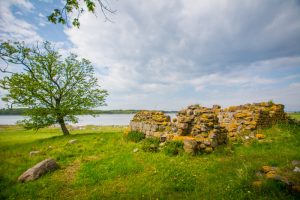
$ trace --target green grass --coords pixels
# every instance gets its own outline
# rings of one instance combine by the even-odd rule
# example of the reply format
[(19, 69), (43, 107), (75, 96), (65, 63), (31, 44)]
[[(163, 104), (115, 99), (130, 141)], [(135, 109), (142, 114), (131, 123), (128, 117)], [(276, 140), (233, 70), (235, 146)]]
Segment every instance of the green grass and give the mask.
[(291, 118), (295, 119), (299, 121), (300, 121), (300, 113), (299, 112), (297, 113), (291, 113), (288, 115), (292, 117)]
[[(66, 137), (61, 135), (60, 130), (55, 128), (43, 129), (37, 132), (24, 130), (16, 126), (2, 127), (0, 129), (0, 199), (296, 199), (300, 197), (291, 193), (280, 184), (272, 181), (265, 181), (261, 188), (255, 188), (250, 185), (256, 178), (255, 173), (264, 165), (273, 165), (283, 169), (290, 164), (292, 160), (300, 160), (300, 127), (277, 126), (263, 131), (266, 136), (265, 142), (255, 142), (244, 144), (232, 144), (220, 147), (213, 153), (194, 156), (183, 154), (176, 156), (169, 156), (162, 152), (154, 153), (142, 151), (142, 143), (126, 142), (122, 136), (123, 127), (97, 127), (89, 126), (82, 130), (71, 131), (72, 135)], [(17, 178), (28, 168), (40, 161), (50, 157), (56, 159), (60, 166), (60, 169), (45, 175), (36, 181), (25, 183), (18, 183)], [(30, 157), (29, 152), (35, 150), (40, 150), (41, 154)], [(77, 143), (67, 144), (70, 139), (77, 139)], [(133, 153), (134, 148), (138, 148), (139, 152)]]

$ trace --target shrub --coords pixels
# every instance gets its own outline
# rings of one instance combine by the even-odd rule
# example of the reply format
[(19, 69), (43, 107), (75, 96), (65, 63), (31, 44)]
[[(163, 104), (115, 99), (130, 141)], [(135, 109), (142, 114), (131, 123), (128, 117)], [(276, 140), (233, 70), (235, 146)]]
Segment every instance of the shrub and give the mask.
[(144, 133), (136, 131), (132, 131), (128, 132), (128, 133), (124, 135), (125, 140), (129, 141), (138, 142), (144, 139), (145, 137)]
[(159, 138), (151, 137), (150, 138), (146, 138), (142, 143), (142, 150), (146, 152), (158, 152), (159, 148), (160, 140)]
[(271, 105), (274, 105), (274, 101), (272, 99), (267, 102)]
[(183, 142), (181, 141), (170, 141), (166, 142), (166, 144), (164, 148), (164, 151), (166, 155), (171, 155), (169, 156), (177, 155), (183, 152)]

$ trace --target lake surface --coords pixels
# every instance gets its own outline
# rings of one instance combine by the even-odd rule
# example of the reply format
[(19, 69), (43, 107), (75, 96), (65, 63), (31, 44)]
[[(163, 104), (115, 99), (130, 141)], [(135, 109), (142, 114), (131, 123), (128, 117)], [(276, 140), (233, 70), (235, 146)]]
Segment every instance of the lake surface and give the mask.
[[(134, 114), (101, 114), (103, 115), (98, 115), (95, 117), (88, 115), (83, 115), (77, 116), (79, 120), (78, 119), (78, 123), (75, 124), (81, 126), (84, 125), (97, 125), (101, 126), (120, 125), (128, 125), (131, 119), (133, 118)], [(14, 125), (18, 121), (25, 119), (25, 117), (24, 116), (12, 115), (0, 115), (0, 125)], [(172, 118), (174, 118), (176, 114), (174, 113), (170, 113), (166, 114), (168, 115)]]

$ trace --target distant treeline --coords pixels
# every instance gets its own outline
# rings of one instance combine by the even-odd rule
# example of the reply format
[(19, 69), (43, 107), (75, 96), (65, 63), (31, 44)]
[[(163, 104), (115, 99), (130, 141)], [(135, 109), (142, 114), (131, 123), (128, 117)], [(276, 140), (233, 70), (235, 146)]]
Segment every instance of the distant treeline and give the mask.
[[(134, 114), (141, 110), (124, 110), (118, 109), (120, 110), (88, 110), (80, 114), (83, 114), (81, 115), (88, 114)], [(13, 109), (0, 109), (0, 115), (23, 115), (26, 111), (28, 109), (24, 108), (15, 108)], [(163, 111), (161, 112), (168, 113), (177, 113), (177, 111)]]

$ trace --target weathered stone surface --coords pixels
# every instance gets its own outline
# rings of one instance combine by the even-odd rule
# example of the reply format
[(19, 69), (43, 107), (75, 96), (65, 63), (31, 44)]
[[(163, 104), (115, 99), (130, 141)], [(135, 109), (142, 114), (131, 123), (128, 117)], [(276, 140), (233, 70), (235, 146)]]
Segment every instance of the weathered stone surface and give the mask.
[(296, 166), (293, 171), (294, 172), (300, 173), (300, 168)]
[(172, 132), (172, 131), (174, 127), (171, 126), (171, 123), (170, 116), (166, 115), (162, 112), (154, 111), (141, 111), (137, 113), (136, 113), (131, 121), (129, 125), (130, 129), (130, 130), (135, 131), (143, 132), (144, 133), (146, 137), (156, 137), (161, 138), (162, 141), (166, 139), (165, 136), (166, 133)]
[[(204, 151), (208, 152), (212, 151), (214, 147), (223, 144), (227, 142), (227, 131), (224, 127), (220, 126), (217, 115), (216, 109), (220, 112), (220, 106), (214, 106), (213, 108), (209, 108), (203, 107), (199, 105), (192, 105), (178, 112), (177, 117), (178, 120), (177, 123), (174, 123), (178, 131), (174, 134), (196, 138), (197, 140), (201, 139), (201, 144), (197, 145), (197, 147), (192, 151)], [(190, 152), (191, 151), (189, 148), (185, 148)], [(205, 147), (210, 147), (207, 151)]]
[(267, 173), (271, 171), (277, 172), (276, 171), (279, 169), (277, 167), (267, 166), (262, 166), (261, 171), (265, 173)]
[(300, 166), (300, 161), (298, 160), (293, 160), (292, 163), (293, 166)]
[(263, 134), (257, 134), (254, 136), (258, 139), (264, 139), (265, 137), (265, 135)]
[(205, 153), (209, 153), (213, 152), (213, 148), (211, 147), (206, 147), (204, 151)]
[[(265, 136), (261, 134), (255, 134), (257, 129), (267, 127), (279, 122), (283, 122), (289, 120), (284, 110), (284, 106), (280, 104), (275, 104), (271, 102), (263, 102), (261, 103), (248, 104), (237, 106), (233, 106), (223, 109), (219, 106), (215, 105), (211, 108), (203, 107), (199, 105), (192, 105), (178, 112), (176, 117), (171, 122), (170, 117), (161, 112), (153, 111), (142, 111), (137, 113), (130, 122), (130, 128), (131, 130), (143, 132), (148, 137), (157, 137), (161, 139), (161, 142), (173, 139), (170, 135), (177, 136), (184, 136), (201, 139), (201, 143), (205, 144), (213, 149), (219, 145), (226, 144), (228, 140), (236, 141), (238, 137), (242, 137), (246, 140), (253, 138), (263, 139)], [(197, 151), (203, 151), (206, 149), (198, 143), (194, 150)], [(188, 151), (192, 151), (188, 147)]]
[(292, 172), (292, 170), (288, 165), (287, 167), (278, 169), (277, 167), (267, 166), (263, 166), (260, 171), (256, 173), (256, 174), (259, 179), (259, 180), (253, 182), (252, 184), (255, 188), (256, 184), (261, 186), (261, 182), (266, 179), (277, 181), (278, 181), (285, 185), (287, 189), (291, 190), (294, 192), (300, 192), (300, 188), (299, 180), (299, 176), (294, 173), (290, 173)]
[(46, 159), (37, 164), (23, 173), (18, 179), (19, 182), (25, 182), (35, 180), (42, 176), (44, 174), (48, 172), (49, 171), (57, 169), (59, 167), (55, 160), (53, 159)]
[(194, 154), (196, 152), (197, 142), (193, 139), (187, 138), (183, 140), (184, 144), (184, 148), (185, 152)]
[[(232, 106), (228, 108), (222, 110), (218, 112), (218, 116), (220, 124), (224, 126), (229, 132), (230, 139), (235, 137), (244, 132), (250, 132), (255, 130), (258, 128), (263, 128), (268, 127), (276, 123), (281, 122), (287, 121), (288, 117), (284, 111), (284, 106), (280, 104), (276, 104), (267, 102), (260, 103), (248, 104), (237, 106)], [(258, 138), (261, 139), (263, 138)]]

